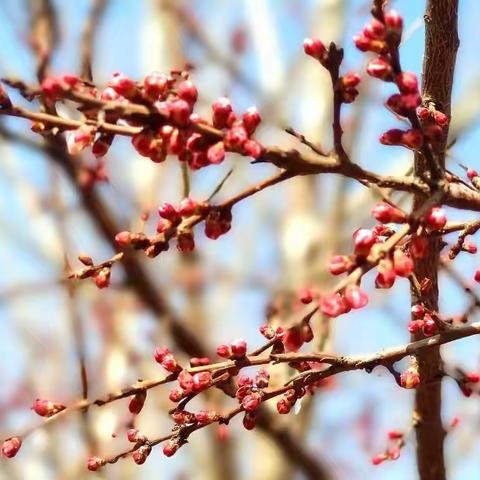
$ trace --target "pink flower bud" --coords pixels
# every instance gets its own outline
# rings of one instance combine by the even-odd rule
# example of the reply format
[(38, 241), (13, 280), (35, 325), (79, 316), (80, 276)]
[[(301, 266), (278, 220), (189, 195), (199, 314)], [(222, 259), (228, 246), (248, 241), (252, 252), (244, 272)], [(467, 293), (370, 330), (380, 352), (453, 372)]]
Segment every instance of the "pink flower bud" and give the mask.
[(411, 320), (408, 324), (408, 331), (413, 334), (418, 333), (423, 330), (423, 329), (425, 322), (422, 320)]
[(287, 414), (291, 411), (292, 405), (287, 399), (283, 398), (277, 402), (276, 407), (279, 414)]
[(106, 465), (106, 461), (104, 459), (97, 457), (93, 456), (87, 459), (87, 466), (88, 470), (92, 471), (96, 471), (100, 469), (102, 467)]
[(377, 58), (370, 60), (367, 66), (367, 73), (371, 76), (383, 80), (391, 80), (393, 70), (391, 65), (386, 57), (377, 57)]
[(131, 398), (131, 399), (128, 406), (129, 411), (133, 414), (139, 414), (143, 408), (146, 398), (147, 395), (146, 390), (142, 390), (138, 392)]
[(386, 27), (390, 30), (395, 32), (400, 35), (402, 33), (403, 25), (403, 20), (399, 13), (394, 10), (390, 10), (384, 13), (384, 20)]
[(419, 106), (416, 111), (418, 117), (423, 121), (427, 120), (430, 116), (430, 113), (427, 107)]
[(333, 275), (338, 275), (342, 274), (346, 272), (350, 269), (352, 265), (352, 261), (348, 256), (344, 255), (336, 255), (330, 259), (329, 266), (329, 272)]
[(436, 124), (442, 127), (446, 126), (449, 122), (449, 118), (448, 117), (445, 113), (435, 110), (433, 117)]
[(357, 309), (362, 308), (367, 305), (368, 301), (368, 297), (366, 293), (360, 289), (359, 285), (349, 285), (345, 288), (344, 297), (346, 301), (351, 308)]
[(246, 354), (247, 350), (247, 344), (245, 340), (241, 339), (236, 339), (230, 343), (230, 346), (233, 358), (239, 359), (243, 358)]
[(432, 336), (438, 333), (438, 328), (435, 322), (432, 317), (428, 314), (426, 314), (423, 321), (423, 333), (426, 337)]
[(373, 217), (378, 221), (382, 223), (402, 223), (406, 221), (406, 216), (404, 212), (397, 208), (393, 206), (386, 203), (379, 203), (373, 208), (372, 213)]
[(270, 377), (269, 373), (264, 369), (261, 369), (256, 373), (254, 382), (257, 388), (262, 389), (268, 387), (269, 383)]
[(231, 358), (232, 354), (232, 352), (230, 346), (222, 344), (218, 346), (216, 351), (218, 356), (222, 357), (223, 358)]
[(195, 243), (193, 234), (190, 230), (190, 232), (183, 232), (178, 234), (177, 237), (177, 250), (180, 252), (184, 253), (193, 252), (195, 248)]
[(354, 72), (346, 74), (346, 75), (340, 79), (342, 87), (349, 88), (355, 87), (358, 86), (361, 81), (361, 78), (359, 74), (355, 72)]
[(176, 403), (183, 399), (184, 397), (185, 392), (183, 390), (177, 389), (171, 389), (169, 393), (169, 400), (175, 403)]
[(242, 421), (243, 425), (246, 430), (252, 430), (255, 428), (256, 424), (256, 420), (254, 415), (250, 413), (246, 413)]
[(144, 77), (143, 87), (145, 96), (151, 101), (155, 101), (157, 100), (166, 93), (169, 85), (168, 77), (162, 73), (154, 72)]
[(370, 23), (365, 26), (363, 30), (363, 35), (368, 38), (374, 40), (380, 40), (385, 38), (386, 32), (384, 24), (377, 19), (373, 18)]
[(402, 135), (402, 144), (408, 148), (416, 150), (420, 148), (423, 144), (423, 135), (421, 131), (416, 129), (412, 129), (405, 131)]
[(58, 78), (49, 76), (44, 79), (41, 84), (41, 88), (45, 96), (51, 99), (55, 99), (61, 97), (63, 93), (67, 86)]
[(212, 381), (213, 381), (211, 372), (206, 371), (204, 372), (200, 372), (193, 375), (193, 391), (198, 392), (202, 391), (208, 388), (212, 385)]
[(425, 222), (431, 229), (436, 230), (440, 230), (445, 226), (447, 222), (447, 218), (444, 209), (440, 207), (433, 207), (430, 211), (425, 217)]
[(254, 157), (252, 158), (257, 159), (260, 157), (264, 154), (264, 149), (261, 144), (254, 140), (250, 139), (246, 140), (242, 147), (244, 155)]
[(175, 223), (180, 220), (180, 216), (179, 212), (172, 204), (165, 202), (165, 203), (161, 205), (158, 209), (158, 213), (161, 217), (174, 223)]
[(472, 169), (468, 169), (467, 172), (467, 176), (469, 179), (471, 181), (480, 175), (478, 173), (476, 170)]
[(194, 84), (191, 81), (187, 80), (180, 83), (177, 88), (177, 95), (183, 100), (184, 100), (190, 104), (194, 104), (197, 100), (198, 96), (198, 91)]
[(101, 269), (93, 276), (93, 278), (97, 287), (97, 288), (102, 289), (106, 288), (110, 285), (111, 269), (112, 268), (106, 267)]
[(157, 363), (162, 363), (166, 355), (171, 353), (169, 349), (161, 347), (156, 347), (154, 351), (154, 358)]
[(120, 232), (115, 235), (115, 242), (121, 247), (126, 247), (130, 244), (132, 235), (130, 232), (124, 231), (125, 232)]
[(374, 455), (371, 460), (373, 465), (378, 465), (380, 464), (388, 458), (386, 454), (385, 453), (381, 453), (381, 454)]
[(477, 269), (475, 272), (474, 276), (474, 280), (478, 283), (480, 283), (480, 269)]
[(208, 163), (216, 165), (222, 163), (225, 158), (225, 151), (224, 142), (220, 141), (213, 145), (208, 148), (207, 153)]
[(417, 76), (413, 73), (406, 72), (402, 72), (396, 76), (395, 80), (398, 87), (402, 94), (411, 94), (418, 93), (418, 81)]
[(132, 428), (127, 430), (127, 438), (129, 442), (134, 443), (145, 443), (147, 439), (146, 438), (145, 436), (140, 433), (137, 429)]
[(372, 230), (360, 228), (353, 233), (354, 250), (357, 255), (368, 255), (372, 246), (376, 243), (378, 238), (376, 234)]
[(243, 114), (242, 118), (243, 124), (249, 136), (253, 134), (261, 121), (261, 117), (257, 108), (255, 107), (251, 107)]
[(164, 356), (164, 357), (161, 363), (162, 367), (166, 369), (168, 371), (173, 373), (177, 371), (179, 369), (178, 364), (174, 356), (170, 353), (169, 353)]
[(138, 465), (144, 464), (146, 460), (151, 451), (151, 446), (149, 445), (143, 445), (133, 452), (132, 457), (135, 463)]
[(305, 38), (303, 43), (304, 49), (304, 53), (322, 62), (324, 61), (327, 54), (326, 46), (318, 39)]
[(333, 318), (337, 317), (342, 314), (347, 313), (350, 309), (350, 307), (341, 294), (335, 293), (336, 294), (325, 295), (321, 297), (320, 302), (320, 308), (323, 313), (328, 316)]
[(128, 99), (132, 98), (136, 95), (137, 91), (136, 82), (123, 74), (116, 72), (112, 77), (108, 85), (108, 86), (112, 88), (120, 95)]
[(403, 141), (403, 136), (404, 132), (402, 130), (396, 129), (390, 129), (381, 135), (379, 140), (381, 144), (386, 145), (401, 145)]
[(180, 387), (187, 393), (189, 393), (193, 390), (194, 384), (193, 376), (186, 370), (182, 370), (179, 374), (177, 379)]
[(411, 311), (412, 317), (417, 319), (422, 318), (425, 314), (425, 307), (421, 304), (416, 304), (411, 307)]
[(225, 145), (228, 150), (233, 151), (241, 151), (244, 144), (248, 139), (248, 135), (246, 130), (243, 126), (239, 125), (235, 125), (227, 131), (225, 138)]
[(212, 105), (212, 122), (214, 127), (222, 129), (227, 127), (228, 118), (233, 112), (232, 106), (230, 101), (227, 97), (223, 97), (215, 101)]
[(51, 401), (47, 400), (36, 399), (31, 409), (40, 416), (45, 417), (50, 417), (58, 413), (66, 408), (63, 404), (57, 404)]
[(170, 457), (174, 455), (178, 449), (179, 447), (177, 443), (173, 441), (170, 441), (163, 445), (163, 454), (168, 457)]
[(21, 447), (22, 443), (21, 439), (18, 437), (11, 437), (11, 438), (4, 440), (2, 444), (2, 454), (7, 458), (13, 458), (18, 452)]
[(94, 138), (94, 131), (92, 127), (84, 125), (75, 130), (68, 131), (66, 134), (66, 142), (68, 151), (70, 155), (77, 155), (84, 149), (93, 142)]
[(417, 367), (410, 367), (400, 375), (400, 383), (403, 388), (410, 389), (416, 388), (420, 383), (420, 378)]
[(412, 259), (406, 255), (403, 251), (397, 248), (394, 252), (393, 257), (395, 273), (401, 277), (409, 277), (413, 272), (414, 267), (414, 263)]
[(248, 412), (252, 412), (254, 411), (260, 406), (262, 398), (260, 394), (255, 392), (251, 393), (243, 398), (242, 403), (242, 407)]
[(172, 120), (174, 124), (180, 127), (184, 127), (188, 125), (190, 120), (190, 115), (192, 112), (192, 108), (190, 104), (184, 100), (179, 99), (170, 103), (168, 109)]

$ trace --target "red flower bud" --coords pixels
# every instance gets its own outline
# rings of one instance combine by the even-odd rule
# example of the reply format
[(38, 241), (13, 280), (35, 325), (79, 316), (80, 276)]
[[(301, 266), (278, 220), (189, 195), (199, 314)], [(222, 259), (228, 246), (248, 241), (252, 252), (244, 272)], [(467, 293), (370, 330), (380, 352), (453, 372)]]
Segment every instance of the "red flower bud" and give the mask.
[(365, 256), (369, 254), (371, 247), (376, 243), (378, 238), (376, 234), (371, 230), (362, 228), (357, 230), (353, 234), (354, 250), (356, 254)]
[(88, 470), (92, 471), (96, 471), (105, 465), (106, 465), (106, 461), (104, 459), (97, 457), (93, 456), (87, 459), (87, 466)]
[(371, 76), (383, 80), (391, 80), (393, 70), (390, 63), (386, 57), (380, 57), (370, 60), (367, 66), (367, 73)]
[(248, 135), (252, 135), (255, 131), (261, 121), (261, 117), (256, 107), (251, 107), (243, 114), (242, 118), (243, 124), (248, 134)]
[(22, 443), (21, 439), (18, 437), (11, 437), (11, 438), (4, 440), (2, 444), (2, 454), (7, 458), (13, 458), (18, 452), (21, 447)]
[(177, 95), (183, 100), (184, 100), (190, 104), (194, 104), (197, 100), (198, 96), (198, 91), (194, 84), (191, 81), (187, 80), (180, 83), (177, 88)]
[(232, 106), (229, 99), (224, 96), (216, 101), (212, 105), (212, 122), (214, 127), (222, 129), (227, 127), (228, 119), (233, 112)]
[(399, 13), (394, 10), (390, 10), (384, 13), (384, 20), (386, 27), (390, 30), (395, 32), (400, 35), (402, 33), (403, 25), (403, 20)]
[(430, 211), (425, 217), (425, 222), (428, 226), (434, 230), (439, 230), (443, 228), (447, 222), (446, 214), (443, 208), (439, 207), (433, 207)]
[(143, 445), (133, 452), (132, 457), (135, 463), (139, 465), (143, 464), (146, 460), (151, 451), (151, 446), (149, 445)]
[(51, 401), (47, 400), (36, 399), (31, 409), (40, 416), (45, 417), (50, 417), (58, 413), (66, 408), (63, 404), (57, 404)]
[(357, 309), (362, 308), (367, 305), (368, 301), (368, 297), (366, 293), (360, 289), (360, 287), (356, 285), (349, 285), (345, 288), (344, 297), (346, 301), (351, 308)]
[(166, 93), (169, 85), (168, 77), (162, 73), (154, 72), (144, 78), (143, 86), (145, 95), (152, 101), (156, 101), (157, 100)]
[(198, 392), (202, 391), (208, 388), (212, 385), (212, 375), (210, 372), (206, 371), (204, 372), (200, 372), (193, 375), (193, 391)]
[(365, 26), (363, 30), (363, 35), (368, 38), (374, 40), (380, 40), (385, 38), (386, 32), (384, 24), (377, 19), (373, 18), (370, 23)]
[(306, 38), (303, 43), (304, 49), (304, 53), (322, 62), (324, 61), (327, 54), (327, 51), (325, 46), (320, 40), (316, 39)]
[(254, 415), (250, 413), (246, 413), (244, 417), (242, 422), (245, 429), (248, 430), (252, 430), (255, 428), (256, 424), (256, 420)]
[(400, 383), (403, 388), (410, 389), (416, 388), (420, 383), (420, 378), (417, 367), (410, 367), (400, 375)]
[(112, 88), (120, 95), (124, 97), (129, 99), (135, 96), (137, 92), (136, 82), (123, 74), (116, 72), (112, 77), (112, 78), (108, 84), (108, 86)]
[(322, 312), (326, 315), (330, 317), (336, 317), (342, 314), (347, 313), (350, 309), (350, 307), (341, 294), (335, 293), (336, 294), (325, 295), (321, 297), (320, 302), (320, 308)]
[(379, 140), (381, 144), (386, 145), (401, 145), (403, 140), (403, 136), (404, 132), (402, 130), (396, 129), (390, 129), (381, 135)]
[(373, 217), (378, 221), (382, 223), (402, 223), (406, 221), (406, 217), (405, 213), (401, 210), (393, 206), (386, 203), (379, 203), (373, 208), (372, 213)]
[(423, 135), (421, 131), (416, 129), (410, 129), (402, 134), (402, 144), (408, 148), (416, 150), (420, 148), (423, 144)]
[(139, 414), (141, 411), (144, 405), (146, 398), (147, 395), (146, 390), (142, 390), (138, 392), (131, 398), (131, 399), (128, 406), (129, 411), (133, 414)]
[(287, 399), (283, 398), (277, 402), (276, 407), (279, 414), (287, 414), (291, 411), (292, 405)]
[(168, 457), (170, 457), (174, 455), (178, 449), (179, 447), (177, 443), (173, 441), (170, 441), (163, 445), (163, 454)]
[(329, 266), (329, 272), (334, 275), (338, 275), (347, 272), (352, 265), (352, 261), (348, 256), (342, 255), (336, 255), (330, 259)]
[(402, 72), (396, 76), (395, 80), (398, 87), (402, 94), (413, 94), (418, 93), (418, 81), (417, 76), (413, 73), (406, 72)]
[(262, 398), (260, 394), (255, 392), (251, 393), (243, 398), (242, 403), (242, 407), (248, 412), (252, 412), (254, 411), (260, 406)]
[(246, 354), (247, 350), (247, 344), (245, 340), (241, 339), (236, 339), (230, 343), (230, 346), (233, 358), (239, 359), (243, 358)]
[(225, 151), (224, 142), (221, 141), (209, 147), (207, 151), (207, 155), (208, 161), (210, 164), (214, 164), (216, 165), (222, 163), (225, 158)]
[(414, 267), (414, 263), (412, 259), (406, 255), (403, 251), (399, 249), (395, 249), (393, 256), (395, 273), (401, 277), (409, 277), (413, 272)]

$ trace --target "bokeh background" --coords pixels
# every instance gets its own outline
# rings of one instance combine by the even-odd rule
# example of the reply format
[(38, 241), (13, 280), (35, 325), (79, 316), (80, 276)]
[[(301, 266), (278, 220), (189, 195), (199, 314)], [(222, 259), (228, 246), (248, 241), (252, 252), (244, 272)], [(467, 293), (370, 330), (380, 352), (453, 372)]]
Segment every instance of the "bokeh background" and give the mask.
[[(163, 318), (138, 296), (134, 279), (116, 266), (111, 289), (99, 291), (89, 280), (75, 285), (62, 281), (67, 270), (79, 268), (78, 253), (87, 252), (98, 262), (114, 254), (106, 237), (98, 228), (98, 215), (106, 213), (120, 229), (154, 231), (156, 208), (163, 201), (177, 202), (183, 197), (184, 181), (178, 162), (172, 159), (159, 166), (135, 154), (127, 139), (116, 139), (105, 161), (110, 182), (95, 186), (95, 207), (86, 209), (78, 182), (67, 175), (61, 159), (51, 157), (23, 119), (0, 119), (0, 437), (4, 438), (42, 421), (29, 408), (37, 396), (70, 403), (82, 397), (78, 359), (85, 358), (91, 398), (163, 372), (151, 357), (155, 344), (177, 349)], [(368, 20), (368, 0), (108, 0), (96, 30), (93, 67), (94, 81), (103, 86), (116, 70), (138, 79), (152, 71), (166, 71), (192, 64), (192, 77), (200, 90), (199, 113), (208, 114), (212, 100), (228, 94), (238, 112), (256, 104), (264, 120), (258, 136), (265, 144), (290, 146), (297, 143), (282, 130), (289, 125), (325, 147), (331, 147), (330, 124), (331, 93), (327, 74), (311, 59), (303, 55), (302, 41), (307, 35), (335, 41), (345, 47), (344, 69), (363, 72), (367, 57), (354, 49), (351, 39)], [(333, 284), (326, 271), (326, 260), (334, 253), (349, 253), (352, 231), (359, 227), (374, 225), (369, 213), (375, 195), (355, 183), (327, 175), (316, 178), (300, 178), (264, 192), (236, 206), (231, 233), (213, 242), (198, 231), (196, 255), (182, 257), (174, 248), (151, 261), (139, 253), (135, 256), (158, 297), (212, 349), (219, 343), (243, 336), (252, 345), (261, 345), (258, 326), (264, 322), (267, 304), (308, 284), (325, 290)], [(141, 468), (126, 459), (95, 474), (85, 471), (87, 454), (109, 455), (126, 448), (125, 429), (130, 419), (125, 399), (103, 408), (92, 408), (87, 416), (75, 414), (32, 432), (14, 460), (0, 459), (0, 479), (223, 479), (278, 479), (305, 478), (264, 434), (243, 431), (237, 418), (225, 433), (214, 426), (196, 434), (173, 458), (166, 459), (157, 446)], [(416, 479), (413, 437), (409, 438), (399, 460), (372, 467), (370, 458), (385, 448), (388, 429), (410, 430), (413, 393), (399, 388), (388, 373), (379, 368), (369, 375), (363, 372), (344, 373), (297, 412), (278, 419), (279, 425), (290, 430), (339, 480)], [(399, 281), (392, 291), (373, 291), (371, 275), (363, 281), (371, 293), (371, 307), (333, 321), (316, 319), (316, 348), (348, 354), (373, 352), (408, 341), (408, 281)], [(459, 163), (478, 168), (480, 97), (480, 63), (478, 59), (480, 2), (460, 1), (460, 47), (455, 80), (451, 137), (455, 141), (448, 160), (451, 171), (464, 175)], [(412, 165), (412, 155), (401, 148), (381, 146), (376, 140), (383, 131), (399, 124), (381, 105), (393, 87), (365, 78), (357, 101), (344, 109), (345, 142), (353, 159), (373, 171), (403, 173)], [(444, 420), (447, 427), (456, 415), (461, 423), (447, 435), (446, 450), (449, 479), (471, 479), (480, 477), (478, 434), (480, 419), (479, 397), (465, 399), (452, 380), (444, 381)], [(32, 53), (30, 15), (37, 1), (1, 0), (0, 5), (0, 76), (19, 77), (34, 84), (37, 64)], [(81, 38), (92, 7), (90, 0), (54, 1), (60, 36), (50, 65), (53, 73), (79, 72)], [(222, 166), (190, 173), (191, 197), (205, 199), (230, 169), (234, 171), (216, 198), (227, 198), (276, 171), (231, 155)], [(401, 50), (405, 70), (422, 71), (424, 1), (398, 0), (389, 3), (405, 16), (405, 38)], [(136, 425), (149, 437), (169, 432), (167, 386), (152, 390)], [(446, 364), (479, 369), (478, 339), (472, 338), (442, 348)], [(456, 315), (467, 308), (467, 299), (455, 281), (443, 273), (441, 280), (442, 312)], [(470, 282), (475, 268), (475, 257), (459, 256), (456, 269)], [(203, 405), (222, 410), (230, 401), (210, 394)], [(87, 164), (93, 160), (87, 153), (74, 161)], [(286, 378), (288, 370), (277, 366), (277, 378)], [(150, 220), (143, 222), (140, 215), (150, 212)], [(395, 198), (408, 206), (408, 198)]]

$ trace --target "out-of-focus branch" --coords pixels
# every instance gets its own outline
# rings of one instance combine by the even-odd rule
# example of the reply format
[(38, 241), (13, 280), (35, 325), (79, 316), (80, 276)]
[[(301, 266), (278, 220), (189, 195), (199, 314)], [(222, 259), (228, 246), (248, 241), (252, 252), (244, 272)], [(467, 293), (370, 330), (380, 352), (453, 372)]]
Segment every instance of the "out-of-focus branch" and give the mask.
[(84, 25), (80, 48), (81, 64), (80, 68), (81, 76), (85, 79), (91, 81), (93, 80), (92, 67), (94, 48), (94, 43), (95, 35), (107, 6), (107, 0), (92, 0), (91, 10)]

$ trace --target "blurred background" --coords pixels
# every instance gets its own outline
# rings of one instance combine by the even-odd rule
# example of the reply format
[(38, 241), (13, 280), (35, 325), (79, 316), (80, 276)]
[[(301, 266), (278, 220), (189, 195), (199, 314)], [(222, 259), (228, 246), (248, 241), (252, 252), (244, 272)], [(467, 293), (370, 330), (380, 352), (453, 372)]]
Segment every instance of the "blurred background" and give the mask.
[[(86, 251), (97, 263), (112, 256), (112, 235), (123, 229), (155, 231), (157, 205), (165, 201), (176, 203), (184, 196), (186, 181), (178, 162), (171, 158), (159, 166), (136, 154), (126, 139), (117, 138), (105, 161), (109, 180), (89, 190), (82, 187), (82, 173), (94, 161), (90, 153), (72, 159), (45, 148), (41, 138), (30, 132), (28, 121), (1, 117), (0, 130), (0, 437), (5, 438), (42, 421), (29, 408), (37, 396), (70, 404), (82, 397), (81, 366), (86, 367), (89, 399), (163, 372), (151, 357), (155, 345), (167, 346), (185, 358), (170, 327), (172, 318), (189, 326), (209, 349), (240, 336), (254, 346), (263, 343), (257, 327), (265, 322), (267, 306), (311, 284), (325, 291), (334, 282), (326, 272), (327, 259), (334, 253), (349, 253), (354, 229), (374, 225), (369, 212), (376, 199), (373, 193), (353, 182), (328, 175), (294, 180), (260, 193), (235, 207), (231, 232), (213, 243), (198, 231), (196, 253), (182, 256), (174, 248), (150, 261), (140, 251), (128, 260), (128, 267), (115, 266), (111, 288), (99, 291), (92, 282), (64, 283), (65, 271), (81, 268), (76, 256)], [(367, 57), (354, 49), (351, 39), (368, 20), (370, 4), (364, 0), (78, 0), (74, 1), (4, 0), (0, 1), (0, 76), (18, 77), (35, 84), (37, 66), (31, 38), (49, 38), (54, 44), (51, 73), (79, 73), (82, 39), (89, 28), (94, 32), (92, 74), (97, 85), (105, 85), (113, 72), (120, 71), (138, 80), (151, 71), (169, 71), (189, 64), (200, 93), (198, 112), (208, 115), (212, 101), (227, 94), (238, 112), (256, 104), (264, 119), (258, 136), (264, 144), (288, 147), (297, 143), (282, 130), (289, 125), (330, 149), (331, 94), (328, 76), (317, 63), (303, 55), (303, 37), (312, 36), (345, 45), (344, 71), (360, 71), (364, 79), (358, 101), (344, 109), (345, 144), (353, 160), (372, 170), (402, 174), (412, 165), (412, 154), (401, 148), (381, 146), (376, 140), (383, 131), (399, 124), (381, 105), (394, 87), (363, 76)], [(102, 408), (92, 407), (87, 414), (75, 413), (32, 432), (14, 460), (0, 459), (0, 479), (148, 479), (153, 478), (202, 480), (239, 479), (283, 480), (312, 477), (273, 442), (269, 432), (246, 432), (237, 417), (228, 428), (213, 426), (191, 436), (190, 442), (168, 460), (157, 446), (141, 468), (128, 458), (92, 474), (84, 468), (88, 454), (109, 455), (126, 449), (125, 429), (131, 420), (125, 399)], [(299, 413), (273, 417), (278, 428), (286, 429), (337, 480), (416, 479), (413, 439), (410, 435), (399, 460), (372, 467), (370, 458), (386, 448), (386, 433), (391, 429), (410, 430), (413, 393), (399, 388), (388, 373), (379, 368), (369, 375), (363, 372), (342, 374), (303, 405)], [(373, 352), (408, 341), (409, 294), (407, 281), (399, 281), (390, 292), (372, 290), (373, 276), (363, 282), (370, 291), (370, 308), (331, 321), (315, 319), (316, 339), (306, 347), (348, 354)], [(480, 2), (460, 1), (460, 47), (455, 82), (451, 136), (456, 142), (448, 159), (451, 170), (463, 176), (459, 163), (478, 168), (480, 97), (480, 64), (478, 58)], [(480, 477), (479, 444), (480, 408), (477, 396), (466, 400), (452, 380), (444, 380), (444, 420), (447, 427), (457, 415), (461, 422), (446, 437), (446, 457), (451, 480)], [(274, 173), (273, 166), (253, 165), (232, 154), (221, 166), (189, 173), (190, 195), (199, 200), (206, 198), (229, 171), (233, 171), (216, 199), (225, 199)], [(422, 71), (424, 1), (399, 0), (388, 2), (405, 16), (405, 36), (401, 51), (405, 71)], [(136, 424), (145, 435), (155, 437), (170, 432), (168, 386), (152, 390)], [(443, 347), (444, 362), (474, 370), (480, 367), (477, 337)], [(456, 282), (444, 273), (441, 280), (442, 313), (462, 314), (469, 302)], [(59, 31), (38, 24), (34, 16), (50, 3)], [(203, 406), (221, 410), (233, 402), (215, 392), (202, 398)], [(455, 267), (468, 281), (473, 275), (475, 261), (460, 255)], [(272, 373), (279, 382), (290, 374), (287, 367), (279, 366)], [(408, 198), (395, 197), (408, 206)], [(26, 103), (13, 93), (13, 100)]]

